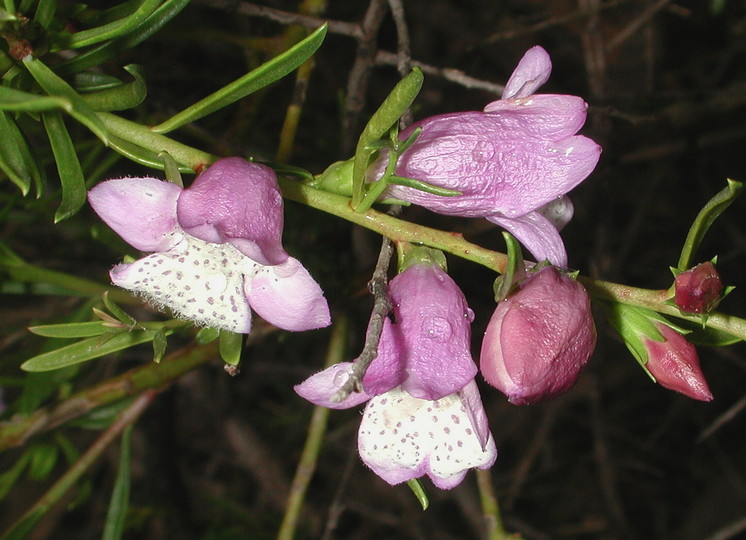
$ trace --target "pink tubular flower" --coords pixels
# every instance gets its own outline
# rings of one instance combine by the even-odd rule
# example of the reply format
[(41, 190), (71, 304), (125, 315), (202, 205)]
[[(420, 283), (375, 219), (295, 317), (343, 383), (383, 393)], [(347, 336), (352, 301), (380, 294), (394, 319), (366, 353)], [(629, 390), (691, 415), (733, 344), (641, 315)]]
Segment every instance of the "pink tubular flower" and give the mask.
[[(548, 78), (551, 71), (551, 61), (545, 50), (536, 45), (525, 54), (507, 83), (501, 100), (488, 104), (482, 112), (476, 111), (438, 115), (415, 123), (400, 135), (404, 140), (417, 128), (423, 128), (420, 136), (399, 159), (395, 174), (463, 193), (452, 197), (439, 196), (409, 187), (392, 185), (386, 195), (423, 206), (438, 213), (468, 217), (484, 217), (506, 229), (522, 242), (538, 261), (548, 260), (558, 267), (567, 268), (567, 256), (558, 229), (572, 217), (572, 207), (564, 196), (591, 173), (599, 158), (601, 149), (595, 142), (583, 136), (575, 135), (585, 122), (587, 105), (580, 97), (567, 95), (533, 94)], [(560, 213), (556, 220), (546, 215), (545, 207), (559, 200), (563, 202), (551, 208), (551, 213)]]
[(644, 337), (643, 341), (648, 357), (645, 366), (661, 386), (701, 401), (711, 401), (713, 397), (702, 372), (697, 352), (694, 346), (685, 339), (680, 333), (663, 323), (658, 322), (654, 324), (662, 336), (663, 342)]
[(118, 264), (110, 272), (112, 283), (141, 295), (156, 305), (168, 307), (181, 317), (200, 324), (240, 333), (250, 333), (252, 309), (269, 322), (283, 329), (297, 331), (323, 327), (330, 324), (329, 308), (320, 288), (299, 261), (289, 256), (282, 247), (283, 203), (274, 172), (270, 168), (238, 158), (226, 158), (218, 161), (197, 177), (188, 189), (154, 178), (121, 178), (103, 182), (89, 191), (88, 198), (91, 206), (112, 229), (136, 249), (152, 253), (130, 264)]
[(675, 291), (674, 302), (682, 311), (690, 313), (706, 313), (712, 310), (720, 300), (724, 288), (720, 276), (713, 263), (708, 261), (678, 274), (675, 279)]
[(487, 382), (507, 395), (510, 402), (517, 405), (527, 404), (549, 399), (569, 389), (575, 382), (594, 350), (596, 335), (588, 294), (581, 284), (550, 266), (542, 269), (522, 282), (518, 291), (499, 303), (487, 327), (480, 354), (480, 368)]
[(294, 389), (299, 395), (315, 404), (331, 408), (349, 408), (368, 400), (358, 435), (360, 458), (378, 475), (392, 485), (427, 474), (441, 489), (449, 489), (461, 482), (467, 470), (474, 467), (488, 468), (494, 463), (497, 453), (474, 377), (477, 371), (469, 352), (470, 326), (473, 316), (461, 292), (451, 278), (436, 265), (417, 263), (407, 268), (390, 282), (390, 292), (396, 323), (386, 320), (377, 355), (363, 378), (364, 392), (351, 395), (341, 402), (335, 402), (333, 397), (349, 378), (353, 363), (340, 363), (310, 377)]

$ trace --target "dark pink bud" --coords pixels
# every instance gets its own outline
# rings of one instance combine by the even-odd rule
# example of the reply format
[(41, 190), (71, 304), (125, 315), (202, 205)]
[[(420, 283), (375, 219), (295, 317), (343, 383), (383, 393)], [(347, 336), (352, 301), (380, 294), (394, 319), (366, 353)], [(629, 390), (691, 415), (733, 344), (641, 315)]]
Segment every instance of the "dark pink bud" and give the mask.
[(713, 397), (702, 372), (697, 352), (694, 346), (685, 339), (680, 333), (663, 323), (655, 323), (664, 340), (659, 342), (645, 337), (644, 342), (648, 355), (646, 367), (661, 386), (681, 393), (691, 398), (703, 401), (711, 401)]
[(546, 267), (524, 281), (517, 292), (499, 303), (487, 327), (481, 351), (481, 371), (487, 382), (506, 394), (511, 403), (521, 405), (549, 399), (567, 390), (574, 384), (595, 348), (596, 333), (588, 295), (583, 285), (552, 267)]
[(677, 275), (675, 279), (675, 295), (674, 300), (676, 304), (682, 311), (692, 313), (707, 313), (715, 307), (721, 298), (723, 286), (720, 276), (712, 262), (705, 262)]

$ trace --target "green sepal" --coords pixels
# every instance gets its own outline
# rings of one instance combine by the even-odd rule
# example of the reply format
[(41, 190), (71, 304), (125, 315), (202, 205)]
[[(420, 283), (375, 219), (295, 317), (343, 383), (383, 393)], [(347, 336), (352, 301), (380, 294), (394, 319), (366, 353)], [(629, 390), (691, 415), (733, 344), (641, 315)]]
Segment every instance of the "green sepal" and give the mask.
[(410, 178), (393, 175), (389, 175), (387, 178), (389, 184), (395, 184), (408, 187), (439, 196), (450, 197), (462, 195), (462, 192), (432, 185), (422, 181)]
[(115, 316), (117, 320), (121, 322), (126, 328), (131, 329), (135, 328), (137, 325), (137, 321), (113, 301), (109, 298), (109, 291), (103, 293), (102, 298), (103, 304), (110, 313)]
[(158, 157), (163, 161), (163, 167), (167, 181), (175, 184), (183, 188), (184, 184), (178, 164), (168, 152), (164, 151), (158, 154)]
[(154, 133), (167, 133), (210, 114), (280, 79), (294, 70), (311, 57), (320, 46), (327, 34), (327, 27), (325, 23), (307, 37), (293, 47), (233, 82), (180, 112), (174, 115), (166, 121), (151, 128)]
[(23, 64), (32, 76), (45, 92), (52, 96), (58, 96), (66, 99), (72, 104), (68, 113), (89, 129), (106, 144), (108, 141), (106, 128), (93, 110), (71, 86), (38, 59), (29, 56), (23, 59)]
[(167, 349), (167, 334), (164, 328), (160, 328), (156, 333), (153, 339), (153, 363), (160, 363), (164, 357)]
[(125, 70), (132, 75), (134, 81), (124, 84), (121, 83), (116, 86), (98, 90), (88, 93), (81, 94), (82, 99), (95, 111), (120, 111), (133, 108), (142, 103), (147, 95), (147, 88), (143, 76), (142, 67), (132, 64), (124, 67)]
[(423, 510), (427, 510), (429, 506), (429, 500), (425, 491), (422, 485), (417, 478), (406, 481), (407, 485), (415, 496), (420, 504)]
[(197, 333), (195, 337), (195, 342), (199, 345), (204, 345), (214, 341), (220, 336), (220, 330), (216, 328), (212, 327), (205, 327), (200, 329)]
[(97, 336), (111, 330), (111, 327), (105, 324), (104, 321), (90, 321), (88, 322), (65, 323), (35, 326), (28, 327), (28, 330), (33, 334), (45, 337), (54, 338), (73, 339), (91, 337)]
[(526, 276), (525, 265), (520, 244), (513, 235), (507, 232), (502, 232), (505, 241), (508, 260), (504, 274), (500, 276), (496, 279), (493, 287), (496, 301), (499, 302), (507, 298), (519, 283), (524, 280)]
[(440, 250), (421, 245), (405, 244), (399, 250), (398, 268), (400, 273), (415, 264), (421, 264), (436, 265), (440, 267), (443, 271), (447, 272), (447, 261), (444, 253)]
[(219, 350), (222, 360), (229, 366), (235, 367), (239, 365), (244, 338), (244, 335), (221, 329), (219, 337)]
[(54, 217), (54, 224), (74, 215), (80, 210), (85, 203), (87, 194), (84, 175), (73, 143), (63, 119), (62, 114), (57, 111), (42, 112), (42, 119), (52, 150), (61, 185), (61, 201)]
[(356, 211), (361, 212), (369, 209), (386, 186), (377, 186), (378, 182), (368, 186), (366, 180), (366, 174), (371, 158), (377, 151), (374, 145), (395, 127), (398, 121), (414, 100), (421, 88), (424, 78), (422, 72), (419, 68), (415, 68), (398, 83), (370, 119), (363, 130), (358, 141), (353, 162), (352, 189), (352, 206)]
[(646, 367), (648, 356), (645, 339), (661, 342), (666, 340), (657, 328), (656, 323), (664, 324), (683, 334), (689, 334), (690, 330), (682, 326), (675, 324), (656, 312), (643, 308), (616, 302), (609, 302), (599, 300), (597, 304), (601, 305), (612, 327), (618, 332), (628, 349), (648, 375), (654, 381), (656, 380)]
[(678, 270), (685, 271), (691, 267), (694, 254), (701, 243), (706, 233), (714, 221), (735, 199), (739, 195), (743, 188), (743, 183), (731, 179), (727, 179), (727, 186), (706, 203), (695, 219), (687, 235), (677, 266)]
[(78, 364), (151, 341), (155, 338), (158, 330), (111, 330), (111, 331), (96, 337), (89, 338), (55, 350), (35, 356), (25, 361), (21, 366), (24, 371), (35, 372), (41, 372), (54, 370)]

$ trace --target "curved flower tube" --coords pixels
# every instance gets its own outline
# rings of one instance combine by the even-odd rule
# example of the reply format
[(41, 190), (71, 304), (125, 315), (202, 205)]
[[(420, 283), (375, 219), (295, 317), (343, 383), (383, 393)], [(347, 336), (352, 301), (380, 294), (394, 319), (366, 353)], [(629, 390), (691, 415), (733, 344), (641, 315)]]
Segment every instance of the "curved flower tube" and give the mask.
[(449, 489), (461, 482), (467, 470), (474, 467), (488, 468), (494, 463), (497, 453), (474, 377), (477, 371), (469, 351), (470, 327), (473, 317), (463, 295), (451, 278), (435, 264), (415, 263), (391, 280), (389, 288), (396, 322), (386, 321), (376, 357), (363, 378), (363, 392), (352, 394), (339, 403), (333, 397), (351, 376), (352, 362), (340, 363), (310, 377), (294, 389), (300, 396), (318, 405), (333, 408), (350, 408), (368, 400), (357, 438), (361, 459), (378, 475), (392, 485), (427, 474), (439, 488)]
[(112, 283), (142, 296), (157, 306), (170, 308), (179, 316), (199, 324), (240, 333), (250, 333), (252, 308), (271, 324), (287, 330), (297, 331), (323, 327), (330, 324), (330, 314), (323, 292), (299, 261), (289, 256), (282, 247), (283, 204), (274, 172), (267, 167), (238, 158), (225, 158), (212, 165), (186, 189), (155, 178), (122, 178), (105, 181), (91, 189), (88, 195), (90, 204), (103, 220), (128, 243), (139, 250), (153, 253), (134, 262), (115, 266), (110, 272)]
[(572, 214), (572, 205), (564, 205), (559, 220), (547, 219), (545, 207), (562, 198), (594, 170), (602, 149), (591, 139), (576, 134), (585, 122), (587, 105), (579, 96), (533, 94), (549, 78), (551, 62), (545, 50), (537, 46), (529, 50), (521, 60), (506, 86), (502, 99), (489, 104), (482, 110), (438, 115), (417, 122), (401, 133), (400, 139), (406, 139), (417, 127), (422, 129), (420, 136), (398, 159), (396, 175), (417, 179), (438, 187), (459, 191), (461, 195), (449, 197), (436, 195), (405, 186), (390, 185), (385, 196), (404, 200), (443, 214), (470, 217), (484, 217), (509, 231), (540, 261), (548, 260), (560, 268), (567, 268), (567, 255), (556, 224), (568, 222)]

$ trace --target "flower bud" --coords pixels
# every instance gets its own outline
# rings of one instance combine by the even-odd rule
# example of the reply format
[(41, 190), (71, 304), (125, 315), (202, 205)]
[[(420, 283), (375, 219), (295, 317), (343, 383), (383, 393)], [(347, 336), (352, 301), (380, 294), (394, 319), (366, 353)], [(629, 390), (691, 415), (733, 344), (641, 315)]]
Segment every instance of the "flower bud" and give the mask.
[(656, 321), (655, 325), (664, 341), (657, 341), (646, 337), (643, 341), (648, 355), (648, 360), (645, 366), (661, 386), (701, 401), (711, 401), (713, 397), (702, 372), (697, 352), (694, 346), (690, 343), (677, 331), (665, 324)]
[(574, 384), (595, 348), (596, 333), (587, 292), (581, 284), (550, 266), (532, 275), (521, 284), (518, 291), (499, 303), (488, 325), (482, 346), (480, 362), (482, 374), (488, 382), (507, 395), (510, 402), (518, 405), (547, 400), (567, 390)]
[(674, 302), (682, 311), (690, 313), (707, 313), (715, 307), (721, 298), (723, 290), (723, 283), (713, 263), (708, 261), (679, 274), (675, 277), (675, 291)]

